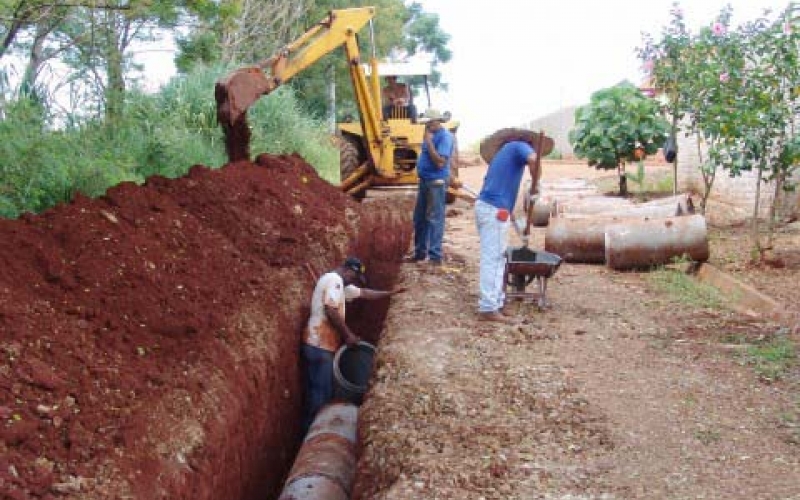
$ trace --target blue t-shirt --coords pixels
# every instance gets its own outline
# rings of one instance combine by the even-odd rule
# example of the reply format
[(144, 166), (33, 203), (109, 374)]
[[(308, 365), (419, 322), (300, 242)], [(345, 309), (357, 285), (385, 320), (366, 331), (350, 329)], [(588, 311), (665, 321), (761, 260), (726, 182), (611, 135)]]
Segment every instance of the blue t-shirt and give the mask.
[(512, 141), (503, 145), (493, 158), (488, 168), (479, 197), (483, 201), (498, 208), (504, 208), (513, 211), (520, 185), (527, 163), (527, 159), (534, 150), (530, 144), (522, 141)]
[(454, 138), (452, 133), (445, 128), (441, 128), (433, 134), (432, 142), (438, 155), (446, 159), (444, 167), (440, 168), (436, 165), (429, 154), (427, 142), (423, 141), (421, 152), (417, 162), (417, 173), (420, 178), (425, 180), (448, 179), (450, 175), (450, 161), (452, 154), (454, 143)]

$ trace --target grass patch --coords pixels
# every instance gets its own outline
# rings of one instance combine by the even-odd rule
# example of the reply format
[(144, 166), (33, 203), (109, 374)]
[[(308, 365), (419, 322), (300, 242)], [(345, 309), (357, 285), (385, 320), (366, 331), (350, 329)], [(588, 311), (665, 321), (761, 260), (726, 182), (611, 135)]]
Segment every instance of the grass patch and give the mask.
[[(628, 180), (628, 196), (639, 202), (647, 201), (667, 195), (672, 195), (674, 186), (672, 172), (667, 172), (662, 169), (649, 169), (646, 164), (640, 169), (638, 165), (631, 164), (627, 166), (626, 176)], [(618, 195), (619, 189), (619, 177), (616, 169), (607, 169), (608, 176), (603, 176), (595, 181), (599, 191), (611, 195)]]
[(795, 405), (795, 407), (781, 413), (779, 417), (779, 427), (786, 431), (786, 442), (793, 445), (800, 445), (800, 400)]
[(755, 371), (762, 380), (769, 382), (777, 381), (783, 378), (796, 361), (797, 357), (797, 351), (795, 343), (783, 334), (778, 334), (765, 340), (761, 343), (748, 348), (745, 354), (746, 362), (754, 367)]
[(661, 267), (648, 275), (649, 280), (655, 288), (665, 293), (675, 300), (682, 304), (703, 308), (714, 309), (720, 309), (725, 306), (726, 300), (720, 291), (713, 286), (701, 283), (682, 272), (664, 267)]
[(674, 185), (674, 180), (671, 174), (665, 175), (658, 178), (652, 180), (648, 183), (646, 183), (645, 188), (647, 191), (655, 193), (665, 193), (669, 194), (673, 193)]
[(721, 441), (721, 434), (718, 430), (712, 429), (699, 429), (694, 432), (695, 438), (705, 445), (710, 445)]

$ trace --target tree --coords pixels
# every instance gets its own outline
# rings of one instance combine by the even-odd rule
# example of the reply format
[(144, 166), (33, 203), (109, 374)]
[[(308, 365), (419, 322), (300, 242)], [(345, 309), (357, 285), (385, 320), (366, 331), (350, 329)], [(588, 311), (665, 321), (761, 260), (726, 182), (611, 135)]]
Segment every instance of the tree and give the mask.
[[(640, 58), (643, 62), (643, 68), (649, 79), (655, 97), (663, 99), (662, 113), (670, 122), (670, 137), (674, 140), (677, 136), (680, 124), (686, 115), (687, 84), (690, 80), (689, 68), (685, 61), (690, 44), (691, 36), (684, 19), (683, 12), (678, 3), (674, 3), (670, 11), (671, 21), (662, 31), (661, 39), (657, 41), (649, 34), (643, 34), (644, 46), (637, 49)], [(673, 162), (673, 194), (677, 194), (679, 157), (678, 152), (679, 145), (675, 139), (675, 158)]]
[[(675, 37), (675, 27), (682, 25), (682, 13), (676, 5), (673, 10), (673, 22), (658, 43), (649, 38), (639, 55), (653, 66), (653, 74), (659, 88), (667, 94), (673, 116), (686, 117), (686, 133), (697, 136), (700, 170), (705, 184), (700, 210), (705, 211), (718, 169), (724, 170), (732, 177), (739, 176), (742, 171), (756, 169), (757, 179), (752, 221), (753, 254), (760, 256), (771, 244), (774, 222), (783, 191), (794, 189), (792, 178), (798, 163), (797, 117), (800, 108), (800, 60), (798, 53), (797, 6), (791, 5), (775, 19), (769, 19), (769, 13), (734, 30), (730, 27), (733, 9), (724, 7), (714, 22), (700, 30), (699, 34)], [(769, 211), (767, 243), (762, 245), (759, 226), (762, 182), (774, 182), (775, 191)]]
[(620, 195), (627, 195), (627, 178), (625, 174), (625, 163), (633, 161), (640, 161), (647, 155), (655, 154), (665, 139), (669, 125), (660, 114), (659, 106), (656, 102), (644, 96), (638, 88), (629, 83), (625, 83), (592, 94), (589, 105), (578, 108), (575, 115), (575, 128), (569, 132), (569, 139), (578, 157), (587, 159), (590, 166), (595, 166), (602, 169), (617, 169), (619, 174), (619, 185)]
[(92, 7), (76, 7), (60, 29), (60, 35), (68, 39), (70, 48), (64, 60), (75, 70), (75, 76), (97, 96), (102, 96), (95, 103), (96, 107), (103, 110), (107, 122), (112, 124), (120, 118), (123, 112), (125, 92), (127, 88), (126, 74), (133, 66), (131, 50), (133, 44), (138, 41), (153, 41), (159, 37), (159, 28), (175, 26), (181, 5), (172, 0), (106, 0), (102, 2), (92, 2)]
[[(178, 39), (179, 53), (176, 59), (179, 70), (185, 72), (198, 62), (208, 63), (219, 61), (232, 66), (253, 63), (267, 58), (282, 46), (294, 40), (302, 33), (325, 17), (330, 10), (354, 7), (375, 6), (376, 14), (371, 27), (359, 34), (359, 45), (365, 57), (374, 53), (381, 59), (398, 53), (408, 57), (424, 53), (430, 56), (434, 69), (431, 79), (433, 87), (442, 85), (440, 75), (435, 69), (436, 65), (446, 62), (452, 57), (447, 45), (450, 37), (440, 29), (437, 15), (424, 12), (420, 4), (415, 2), (407, 5), (401, 0), (319, 0), (315, 1), (257, 0), (223, 1), (218, 3), (198, 0), (191, 7), (194, 21), (191, 33)], [(308, 109), (318, 116), (323, 116), (329, 105), (329, 86), (332, 81), (337, 83), (337, 100), (345, 104), (339, 107), (340, 115), (355, 114), (356, 110), (347, 63), (340, 47), (295, 77), (290, 83)], [(371, 42), (372, 32), (375, 36), (373, 48)]]
[[(775, 221), (783, 191), (795, 189), (791, 174), (797, 169), (797, 117), (800, 110), (800, 97), (797, 90), (800, 86), (800, 59), (798, 55), (798, 44), (800, 37), (792, 23), (797, 7), (791, 5), (773, 21), (764, 16), (742, 26), (738, 32), (742, 42), (742, 49), (738, 60), (727, 62), (740, 73), (737, 81), (729, 82), (738, 95), (734, 112), (735, 118), (730, 121), (728, 143), (737, 164), (757, 167), (758, 180), (752, 220), (753, 253), (760, 257), (766, 249), (771, 248)], [(761, 182), (774, 182), (774, 191), (767, 218), (767, 243), (762, 243), (760, 235)]]
[(0, 43), (0, 59), (4, 57), (14, 45), (19, 34), (25, 29), (31, 25), (35, 24), (41, 19), (43, 7), (50, 4), (41, 0), (12, 0), (0, 2), (0, 36), (2, 40)]

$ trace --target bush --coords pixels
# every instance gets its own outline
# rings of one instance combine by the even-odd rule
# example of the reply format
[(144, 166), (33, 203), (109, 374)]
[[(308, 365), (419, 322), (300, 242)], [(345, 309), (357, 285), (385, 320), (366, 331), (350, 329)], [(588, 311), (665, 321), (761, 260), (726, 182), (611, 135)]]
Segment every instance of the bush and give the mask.
[[(642, 95), (639, 89), (628, 83), (599, 91), (592, 95), (590, 103), (576, 110), (575, 128), (569, 132), (569, 139), (574, 148), (576, 156), (587, 159), (590, 166), (606, 169), (620, 168), (627, 162), (641, 161), (648, 155), (655, 154), (666, 139), (669, 125), (661, 116), (657, 102)], [(620, 175), (620, 193), (624, 194), (626, 176)], [(635, 180), (643, 181), (643, 174)]]
[[(77, 191), (89, 196), (101, 196), (109, 187), (124, 181), (142, 182), (148, 177), (157, 174), (172, 178), (184, 175), (193, 164), (217, 167), (227, 163), (221, 128), (216, 124), (215, 82), (225, 71), (220, 69), (201, 68), (190, 75), (176, 78), (155, 95), (132, 92), (127, 95), (125, 113), (119, 123), (112, 129), (97, 121), (67, 117), (70, 125), (58, 130), (49, 129), (47, 113), (34, 102), (22, 99), (5, 108), (0, 129), (0, 217), (15, 217), (24, 212), (38, 212), (70, 199)], [(251, 152), (278, 154), (297, 152), (319, 171), (321, 176), (331, 182), (338, 182), (339, 170), (338, 150), (331, 144), (323, 123), (310, 117), (301, 107), (291, 88), (283, 87), (252, 107), (249, 118), (253, 134)]]

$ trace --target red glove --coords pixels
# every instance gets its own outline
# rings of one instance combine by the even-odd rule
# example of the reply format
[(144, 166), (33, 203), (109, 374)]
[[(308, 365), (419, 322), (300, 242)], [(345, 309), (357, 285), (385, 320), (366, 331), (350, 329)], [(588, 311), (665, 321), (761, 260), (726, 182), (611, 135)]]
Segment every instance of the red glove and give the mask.
[(502, 222), (506, 222), (509, 218), (510, 214), (508, 210), (501, 208), (499, 208), (496, 215), (497, 219)]

